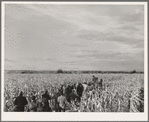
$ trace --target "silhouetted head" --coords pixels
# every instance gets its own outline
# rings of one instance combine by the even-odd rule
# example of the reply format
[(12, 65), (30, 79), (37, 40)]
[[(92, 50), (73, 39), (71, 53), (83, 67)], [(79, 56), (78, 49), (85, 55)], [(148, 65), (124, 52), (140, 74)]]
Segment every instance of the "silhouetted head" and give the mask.
[(19, 96), (23, 96), (23, 92), (21, 91)]
[(48, 91), (46, 89), (45, 94), (48, 94)]
[(81, 86), (83, 84), (80, 83), (77, 85)]

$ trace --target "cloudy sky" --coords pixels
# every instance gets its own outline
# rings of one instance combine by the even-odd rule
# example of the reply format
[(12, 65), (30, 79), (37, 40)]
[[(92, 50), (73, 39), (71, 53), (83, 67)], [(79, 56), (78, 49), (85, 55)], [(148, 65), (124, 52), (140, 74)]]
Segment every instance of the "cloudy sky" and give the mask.
[(56, 70), (60, 68), (64, 70), (123, 70), (127, 71), (134, 70), (144, 70), (144, 6), (140, 5), (79, 5), (71, 4), (67, 5), (63, 4), (5, 4), (5, 35), (4, 44), (5, 50), (5, 70)]

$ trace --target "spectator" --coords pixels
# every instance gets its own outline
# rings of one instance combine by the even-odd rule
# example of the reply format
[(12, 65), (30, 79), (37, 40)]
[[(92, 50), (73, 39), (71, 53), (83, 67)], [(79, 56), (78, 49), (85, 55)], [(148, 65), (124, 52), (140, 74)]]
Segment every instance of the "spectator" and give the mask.
[(23, 92), (21, 91), (20, 95), (15, 99), (14, 104), (15, 106), (16, 104), (16, 111), (19, 112), (23, 112), (24, 110), (25, 105), (27, 105), (28, 104), (27, 99), (23, 96)]
[(43, 110), (45, 112), (51, 112), (53, 110), (49, 107), (49, 103), (47, 98), (42, 98)]
[(37, 112), (37, 103), (34, 95), (31, 100), (31, 103), (29, 105), (29, 111), (32, 112)]
[(43, 100), (39, 99), (37, 105), (37, 112), (43, 112), (44, 110), (43, 106), (42, 101)]
[(47, 90), (46, 89), (45, 94), (42, 95), (42, 99), (43, 109), (44, 112), (51, 112), (52, 110), (49, 106), (49, 100), (51, 100), (51, 97), (49, 95)]
[(59, 112), (65, 112), (66, 102), (67, 102), (66, 98), (62, 93), (61, 96), (59, 96), (57, 100), (59, 104)]
[(95, 81), (95, 76), (93, 75), (92, 81), (96, 82)]
[(52, 98), (48, 95), (48, 91), (46, 89), (45, 94), (42, 95), (42, 98), (47, 98), (49, 100)]

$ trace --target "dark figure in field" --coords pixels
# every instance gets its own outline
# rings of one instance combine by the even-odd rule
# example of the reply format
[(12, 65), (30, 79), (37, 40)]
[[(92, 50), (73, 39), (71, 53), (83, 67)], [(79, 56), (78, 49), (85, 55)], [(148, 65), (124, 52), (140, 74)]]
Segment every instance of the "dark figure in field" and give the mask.
[(74, 89), (78, 88), (77, 87), (75, 82), (73, 85)]
[(80, 82), (77, 87), (77, 92), (79, 99), (80, 102), (84, 89), (83, 85), (81, 83)]
[(100, 79), (99, 86), (101, 88), (103, 88), (103, 81), (104, 80)]
[(93, 75), (92, 81), (95, 81), (95, 76)]
[(49, 106), (49, 104), (47, 98), (42, 98), (44, 99), (39, 99), (37, 103), (37, 112), (52, 112), (52, 110)]
[(36, 98), (37, 97), (33, 96), (30, 103), (29, 104), (29, 111), (32, 112), (37, 112), (37, 105)]
[(62, 84), (59, 90), (60, 94), (61, 93), (65, 92), (63, 90), (63, 86)]
[(73, 89), (69, 96), (70, 102), (72, 101), (76, 101), (76, 100), (80, 101), (80, 98), (77, 93), (75, 89)]
[(68, 102), (70, 102), (70, 97), (69, 97), (73, 89), (73, 86), (68, 85), (65, 90), (65, 95)]
[(98, 81), (98, 77), (96, 77), (93, 75), (92, 81), (94, 82), (92, 83), (97, 83)]
[(49, 101), (51, 98), (49, 95), (47, 90), (46, 89), (45, 94), (42, 95), (42, 98), (47, 98)]
[(48, 112), (49, 110), (49, 112), (52, 111), (50, 107), (49, 106), (49, 100), (51, 100), (51, 96), (49, 95), (47, 90), (46, 89), (45, 94), (42, 95), (42, 100), (44, 111), (44, 112)]
[(19, 112), (23, 112), (24, 110), (25, 105), (27, 105), (28, 104), (27, 99), (23, 96), (23, 92), (21, 91), (20, 95), (15, 99), (14, 104), (15, 106), (16, 104), (15, 111)]
[(44, 112), (51, 112), (52, 111), (50, 107), (49, 106), (49, 100), (51, 100), (51, 95), (50, 97), (47, 90), (46, 89), (45, 94), (42, 95), (42, 99), (43, 109)]
[(42, 98), (43, 110), (45, 112), (52, 112), (52, 110), (49, 105), (49, 103), (47, 98)]
[(144, 112), (144, 88), (142, 87), (139, 91), (138, 98), (140, 99), (139, 104), (138, 106), (137, 104), (137, 108), (140, 112)]

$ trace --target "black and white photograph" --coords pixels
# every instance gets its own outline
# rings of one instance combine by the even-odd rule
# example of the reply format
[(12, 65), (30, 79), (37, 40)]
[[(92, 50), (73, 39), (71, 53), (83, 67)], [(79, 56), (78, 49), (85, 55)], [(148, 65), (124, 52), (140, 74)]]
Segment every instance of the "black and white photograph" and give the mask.
[[(2, 2), (2, 69), (1, 104), (2, 120), (37, 120), (42, 121), (49, 120), (118, 120), (123, 117), (123, 120), (146, 120), (148, 117), (148, 93), (147, 69), (148, 65), (147, 60), (148, 56), (147, 51), (147, 2), (37, 2)], [(116, 115), (117, 119), (111, 119)], [(116, 113), (120, 114), (119, 117)]]

